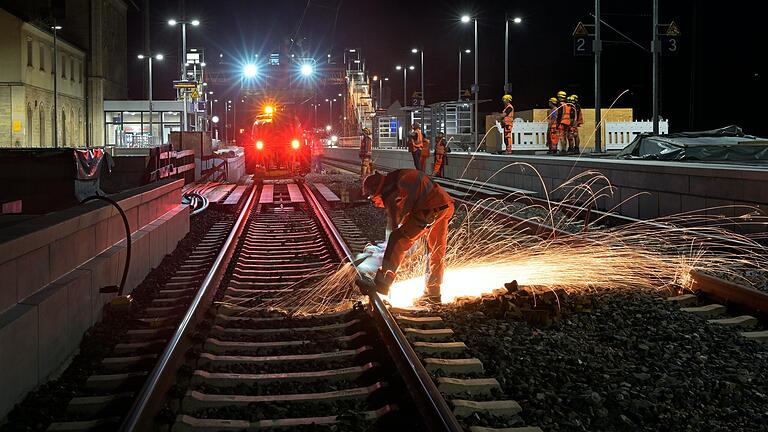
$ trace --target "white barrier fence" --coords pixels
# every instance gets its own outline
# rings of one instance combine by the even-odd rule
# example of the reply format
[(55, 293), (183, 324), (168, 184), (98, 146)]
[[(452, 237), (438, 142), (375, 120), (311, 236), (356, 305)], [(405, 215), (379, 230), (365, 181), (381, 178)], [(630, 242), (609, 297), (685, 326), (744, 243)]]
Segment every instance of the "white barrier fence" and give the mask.
[[(627, 121), (625, 122), (604, 122), (604, 129), (605, 137), (604, 144), (606, 150), (620, 150), (633, 141), (636, 136), (645, 132), (652, 132), (652, 121)], [(515, 120), (512, 132), (513, 138), (513, 150), (547, 150), (547, 122), (529, 122), (518, 118)], [(667, 119), (659, 121), (659, 134), (668, 134), (669, 127)]]

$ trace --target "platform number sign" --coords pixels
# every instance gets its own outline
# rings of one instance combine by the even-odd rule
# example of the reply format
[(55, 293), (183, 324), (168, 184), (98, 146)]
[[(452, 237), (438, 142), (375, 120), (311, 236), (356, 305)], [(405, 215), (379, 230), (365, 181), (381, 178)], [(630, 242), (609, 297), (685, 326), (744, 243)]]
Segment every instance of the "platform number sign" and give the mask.
[(671, 22), (667, 27), (659, 36), (661, 47), (661, 53), (664, 55), (676, 55), (680, 49), (680, 30), (675, 22)]
[(574, 56), (591, 56), (593, 53), (593, 39), (582, 22), (579, 22), (576, 27), (573, 33), (574, 40), (573, 42)]

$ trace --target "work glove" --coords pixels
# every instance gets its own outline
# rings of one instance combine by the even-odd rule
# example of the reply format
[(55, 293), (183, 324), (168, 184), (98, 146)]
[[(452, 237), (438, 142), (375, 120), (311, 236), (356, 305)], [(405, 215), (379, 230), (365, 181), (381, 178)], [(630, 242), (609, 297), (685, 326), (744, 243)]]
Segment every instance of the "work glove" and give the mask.
[(369, 278), (364, 276), (358, 276), (356, 280), (356, 284), (363, 295), (369, 295), (374, 291), (387, 296), (389, 293), (390, 287), (395, 278), (395, 273), (390, 271), (386, 271), (379, 269), (373, 281)]

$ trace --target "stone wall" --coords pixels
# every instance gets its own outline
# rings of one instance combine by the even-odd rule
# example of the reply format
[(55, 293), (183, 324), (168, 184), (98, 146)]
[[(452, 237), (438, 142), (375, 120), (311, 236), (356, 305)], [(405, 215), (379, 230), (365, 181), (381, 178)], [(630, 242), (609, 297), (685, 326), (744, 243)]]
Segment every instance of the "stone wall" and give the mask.
[[(85, 331), (101, 318), (103, 306), (115, 295), (99, 293), (101, 287), (119, 284), (126, 254), (126, 243), (122, 219), (113, 207), (101, 202), (97, 202), (51, 214), (0, 230), (0, 362), (0, 420), (28, 392), (46, 381), (74, 354)], [(165, 256), (174, 250), (178, 242), (189, 230), (188, 207), (180, 204), (183, 181), (173, 181), (141, 188), (115, 197), (126, 212), (132, 233), (132, 256), (125, 292), (130, 293)]]

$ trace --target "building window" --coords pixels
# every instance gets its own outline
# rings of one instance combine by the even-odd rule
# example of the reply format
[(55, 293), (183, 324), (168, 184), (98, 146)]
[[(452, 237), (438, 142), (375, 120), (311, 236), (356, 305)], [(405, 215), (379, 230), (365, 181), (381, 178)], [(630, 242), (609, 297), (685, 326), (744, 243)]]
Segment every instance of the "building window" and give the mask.
[(45, 138), (45, 111), (42, 105), (40, 106), (39, 117), (40, 126), (39, 129), (39, 133), (40, 147), (45, 147), (46, 143)]
[(27, 47), (26, 45), (27, 51), (27, 66), (32, 68), (33, 64), (33, 53), (32, 40), (28, 38), (26, 41)]
[(73, 83), (75, 80), (75, 61), (73, 57), (70, 61), (70, 78)]
[(61, 67), (62, 71), (61, 72), (61, 77), (66, 79), (66, 57), (63, 55), (62, 54), (61, 61)]
[(25, 147), (32, 147), (33, 133), (33, 129), (32, 125), (33, 119), (33, 111), (31, 106), (27, 106), (27, 113), (26, 136), (26, 143)]
[(41, 43), (39, 47), (39, 70), (41, 71), (45, 71), (45, 45)]

